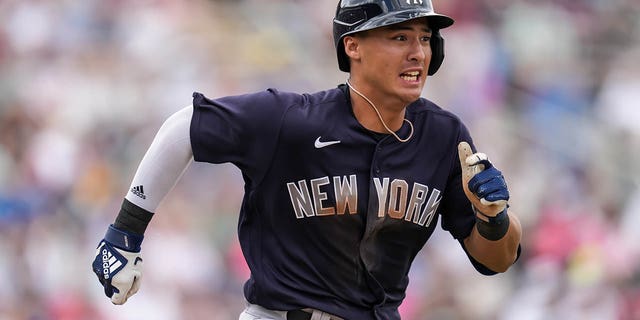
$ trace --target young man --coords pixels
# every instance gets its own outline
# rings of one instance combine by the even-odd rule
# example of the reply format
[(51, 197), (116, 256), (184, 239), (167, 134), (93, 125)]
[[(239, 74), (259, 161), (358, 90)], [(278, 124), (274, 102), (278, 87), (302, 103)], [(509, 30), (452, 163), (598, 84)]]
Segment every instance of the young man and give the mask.
[(270, 90), (251, 94), (210, 99), (199, 93), (193, 94), (193, 105), (181, 110), (166, 120), (140, 164), (119, 214), (99, 245), (93, 268), (112, 303), (122, 304), (139, 289), (142, 263), (140, 248), (144, 232), (156, 208), (192, 160), (214, 163), (232, 162), (241, 170), (245, 181), (245, 194), (239, 217), (238, 236), (252, 275), (243, 288), (248, 306), (239, 319), (399, 319), (398, 307), (404, 300), (410, 264), (433, 232), (440, 217), (443, 228), (457, 238), (477, 271), (488, 275), (506, 271), (518, 257), (521, 228), (517, 218), (507, 207), (508, 191), (503, 176), (482, 153), (475, 153), (469, 132), (457, 117), (420, 96), (427, 78), (438, 70), (443, 58), (443, 41), (439, 31), (453, 24), (453, 19), (434, 12), (430, 1), (380, 0), (344, 0), (339, 3), (334, 21), (334, 33), (340, 70), (351, 73), (346, 85), (312, 94), (296, 94)]

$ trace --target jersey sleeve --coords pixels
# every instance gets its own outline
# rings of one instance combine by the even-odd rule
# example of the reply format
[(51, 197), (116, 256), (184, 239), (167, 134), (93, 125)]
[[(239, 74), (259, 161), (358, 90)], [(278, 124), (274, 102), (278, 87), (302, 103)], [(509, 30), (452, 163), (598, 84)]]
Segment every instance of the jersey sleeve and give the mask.
[(220, 163), (232, 163), (241, 169), (244, 174), (251, 176), (258, 174), (269, 162), (277, 141), (282, 119), (287, 107), (293, 104), (295, 98), (291, 95), (283, 97), (273, 88), (266, 91), (242, 95), (225, 97), (217, 99), (210, 99), (197, 92), (193, 93), (193, 115), (191, 121), (190, 136), (194, 159), (199, 162)]
[(452, 164), (451, 169), (443, 197), (443, 204), (441, 212), (442, 218), (441, 227), (447, 231), (456, 239), (460, 240), (466, 238), (471, 232), (475, 224), (475, 218), (471, 204), (465, 194), (462, 186), (461, 169), (458, 155), (457, 146), (461, 141), (467, 141), (475, 154), (476, 150), (468, 130), (463, 123), (459, 122), (458, 132), (458, 136), (454, 145), (450, 147), (454, 150), (451, 157)]

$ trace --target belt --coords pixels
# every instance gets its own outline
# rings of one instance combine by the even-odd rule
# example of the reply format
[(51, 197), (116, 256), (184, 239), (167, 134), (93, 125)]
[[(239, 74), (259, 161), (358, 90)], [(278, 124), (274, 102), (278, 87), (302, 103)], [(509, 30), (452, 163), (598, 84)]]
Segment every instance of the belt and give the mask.
[(289, 320), (310, 320), (312, 316), (312, 313), (301, 310), (294, 310), (292, 311), (288, 311), (286, 315), (286, 319)]
[(311, 320), (315, 313), (317, 313), (316, 317), (312, 319), (331, 320), (343, 320), (343, 319), (318, 310), (308, 309), (304, 309), (302, 310), (298, 310), (288, 311), (286, 315), (286, 320)]

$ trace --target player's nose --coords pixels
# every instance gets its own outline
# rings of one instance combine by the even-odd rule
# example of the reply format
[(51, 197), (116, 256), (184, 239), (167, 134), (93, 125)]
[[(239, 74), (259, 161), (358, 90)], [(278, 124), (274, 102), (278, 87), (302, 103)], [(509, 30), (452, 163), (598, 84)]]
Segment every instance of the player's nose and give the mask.
[(431, 47), (427, 44), (425, 45), (421, 39), (414, 39), (411, 43), (409, 47), (408, 60), (413, 61), (424, 61), (427, 57), (431, 55)]

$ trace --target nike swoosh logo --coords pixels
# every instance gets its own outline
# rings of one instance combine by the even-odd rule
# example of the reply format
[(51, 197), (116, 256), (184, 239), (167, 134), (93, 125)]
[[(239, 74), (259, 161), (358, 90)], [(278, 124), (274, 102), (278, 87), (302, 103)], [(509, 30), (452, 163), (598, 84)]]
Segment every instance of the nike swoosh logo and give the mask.
[(314, 144), (315, 148), (319, 149), (322, 148), (332, 145), (337, 144), (342, 142), (338, 140), (336, 141), (324, 141), (326, 142), (320, 141), (321, 137), (320, 135), (315, 141)]

